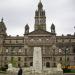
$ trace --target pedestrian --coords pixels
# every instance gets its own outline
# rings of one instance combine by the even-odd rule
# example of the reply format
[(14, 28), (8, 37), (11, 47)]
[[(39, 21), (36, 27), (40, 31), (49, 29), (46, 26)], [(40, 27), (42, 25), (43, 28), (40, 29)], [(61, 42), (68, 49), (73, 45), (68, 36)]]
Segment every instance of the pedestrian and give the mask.
[(20, 66), (18, 73), (18, 75), (22, 75), (22, 71), (23, 72), (21, 67)]

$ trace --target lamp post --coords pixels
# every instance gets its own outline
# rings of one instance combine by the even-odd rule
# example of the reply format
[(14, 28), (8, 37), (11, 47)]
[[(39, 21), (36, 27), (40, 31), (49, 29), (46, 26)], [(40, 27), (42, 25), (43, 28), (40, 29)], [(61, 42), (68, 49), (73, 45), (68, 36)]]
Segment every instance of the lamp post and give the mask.
[[(67, 54), (69, 50), (68, 48), (63, 48), (64, 54), (64, 63), (65, 61), (64, 65), (67, 66), (67, 60), (66, 57), (67, 59)], [(63, 53), (62, 52), (62, 49), (59, 49), (59, 54)]]
[(68, 48), (65, 48), (65, 66), (67, 66), (67, 61), (66, 56), (67, 58), (67, 52), (69, 51)]
[[(56, 48), (55, 44), (52, 46), (53, 50), (53, 62), (55, 62), (55, 48)], [(54, 66), (55, 66), (55, 65), (54, 64)]]
[(65, 49), (65, 67), (66, 65), (66, 47)]

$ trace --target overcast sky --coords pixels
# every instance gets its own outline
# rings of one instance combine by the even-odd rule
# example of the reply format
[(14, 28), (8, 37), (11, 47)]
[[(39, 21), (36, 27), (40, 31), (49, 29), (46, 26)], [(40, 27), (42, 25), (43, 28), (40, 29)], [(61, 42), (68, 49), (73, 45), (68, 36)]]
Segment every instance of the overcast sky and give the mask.
[[(24, 33), (24, 28), (26, 24), (29, 24), (30, 28), (30, 31), (33, 31), (34, 29), (34, 23), (35, 11), (37, 8), (37, 7), (39, 0), (0, 0), (0, 20), (3, 16), (5, 24), (7, 28), (7, 31), (8, 35), (23, 35)], [(56, 31), (57, 35), (60, 35), (65, 34), (63, 35), (69, 34), (73, 34), (75, 30), (74, 31), (75, 21), (75, 0), (42, 0), (43, 7), (46, 12), (46, 21), (47, 31), (50, 31), (50, 27), (52, 23), (54, 23), (56, 27)]]

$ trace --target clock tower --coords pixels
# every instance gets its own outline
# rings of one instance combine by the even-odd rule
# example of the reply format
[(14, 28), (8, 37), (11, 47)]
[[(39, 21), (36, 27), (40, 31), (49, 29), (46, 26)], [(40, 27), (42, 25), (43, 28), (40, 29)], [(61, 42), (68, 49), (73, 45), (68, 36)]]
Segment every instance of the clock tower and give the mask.
[(41, 2), (41, 0), (38, 4), (38, 10), (35, 11), (35, 30), (42, 29), (40, 30), (45, 30), (46, 32), (46, 21), (45, 10), (43, 10), (43, 6)]

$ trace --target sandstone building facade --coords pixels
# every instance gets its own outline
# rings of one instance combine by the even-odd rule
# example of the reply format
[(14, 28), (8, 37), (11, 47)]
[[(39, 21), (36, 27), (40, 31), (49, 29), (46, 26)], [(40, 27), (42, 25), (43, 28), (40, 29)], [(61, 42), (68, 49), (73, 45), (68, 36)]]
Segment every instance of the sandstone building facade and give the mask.
[(1, 20), (0, 25), (0, 66), (3, 66), (11, 62), (11, 63), (17, 67), (21, 65), (21, 66), (25, 67), (29, 67), (33, 65), (33, 55), (34, 47), (41, 47), (42, 53), (42, 67), (52, 67), (56, 66), (57, 63), (61, 63), (63, 65), (67, 64), (68, 65), (75, 65), (75, 35), (71, 35), (63, 36), (65, 35), (59, 36), (57, 36), (55, 30), (55, 26), (53, 23), (51, 26), (51, 32), (48, 32), (46, 29), (46, 19), (45, 10), (43, 10), (43, 6), (41, 2), (38, 3), (38, 8), (35, 12), (35, 20), (34, 31), (30, 32), (29, 33), (29, 28), (28, 23), (25, 27), (25, 29), (24, 36), (8, 36), (6, 32), (6, 28), (7, 29), (3, 20), (3, 19)]

